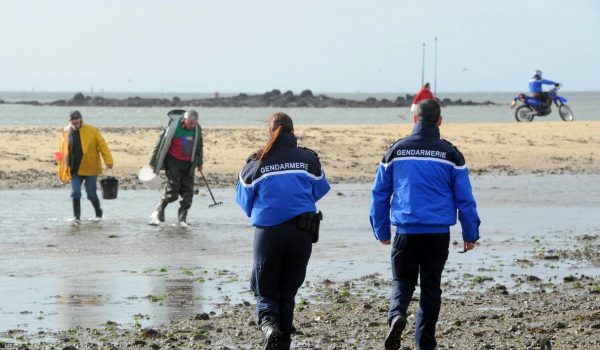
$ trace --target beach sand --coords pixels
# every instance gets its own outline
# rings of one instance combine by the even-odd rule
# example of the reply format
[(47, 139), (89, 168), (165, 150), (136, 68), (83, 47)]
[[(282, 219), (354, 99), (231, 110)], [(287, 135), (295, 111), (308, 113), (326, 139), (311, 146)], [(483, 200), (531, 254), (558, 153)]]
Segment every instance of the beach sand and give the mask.
[[(464, 154), (472, 174), (492, 172), (513, 173), (600, 173), (600, 122), (550, 122), (486, 124), (448, 124), (441, 127), (442, 137), (453, 143)], [(412, 128), (409, 124), (390, 124), (386, 125), (339, 125), (297, 126), (296, 131), (300, 145), (311, 148), (318, 152), (329, 178), (334, 182), (368, 182), (372, 180), (375, 169), (389, 145), (396, 140), (409, 134)], [(57, 150), (61, 129), (53, 127), (23, 127), (1, 126), (0, 131), (0, 189), (15, 188), (42, 188), (62, 186), (56, 175), (53, 153)], [(255, 127), (208, 127), (203, 130), (204, 136), (204, 172), (214, 186), (229, 186), (235, 183), (238, 173), (249, 154), (263, 145), (266, 140), (266, 130)], [(115, 173), (124, 188), (134, 188), (141, 185), (136, 178), (137, 170), (148, 162), (152, 147), (161, 128), (138, 128), (108, 127), (99, 129), (107, 141), (115, 160)]]

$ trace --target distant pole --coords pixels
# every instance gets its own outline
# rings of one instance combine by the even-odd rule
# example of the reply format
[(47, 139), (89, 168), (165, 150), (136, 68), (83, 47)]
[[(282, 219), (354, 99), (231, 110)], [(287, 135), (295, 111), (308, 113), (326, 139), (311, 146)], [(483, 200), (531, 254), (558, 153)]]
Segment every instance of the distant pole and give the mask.
[(421, 88), (424, 84), (424, 79), (425, 61), (425, 47), (426, 45), (423, 41), (422, 46), (422, 66), (421, 83)]
[(433, 94), (436, 98), (437, 96), (437, 43), (438, 39), (439, 38), (435, 37), (435, 41), (434, 58), (434, 90)]

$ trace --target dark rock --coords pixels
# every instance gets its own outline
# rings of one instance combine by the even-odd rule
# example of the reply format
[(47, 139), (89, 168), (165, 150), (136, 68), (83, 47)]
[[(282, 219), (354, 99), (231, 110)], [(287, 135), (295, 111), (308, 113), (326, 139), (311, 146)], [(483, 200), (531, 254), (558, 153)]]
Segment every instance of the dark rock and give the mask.
[(557, 329), (563, 329), (567, 328), (567, 324), (563, 322), (559, 322), (561, 321), (554, 323), (554, 328)]
[(300, 93), (299, 97), (302, 98), (312, 97), (314, 96), (311, 90), (307, 89), (305, 90), (304, 90)]
[(558, 260), (561, 258), (557, 255), (553, 254), (548, 254), (550, 255), (545, 255), (544, 254), (543, 259), (548, 260)]
[(540, 348), (540, 350), (552, 350), (552, 345), (551, 341), (547, 338), (542, 338), (538, 341)]
[(574, 276), (570, 275), (565, 277), (564, 276), (563, 281), (567, 283), (576, 281), (578, 279)]
[(140, 330), (140, 335), (144, 337), (151, 338), (158, 338), (162, 336), (162, 334), (158, 331), (152, 328), (147, 328)]
[[(41, 103), (37, 101), (22, 101), (14, 102), (15, 104), (63, 106), (144, 107), (166, 107), (183, 106), (206, 107), (314, 107), (322, 108), (327, 107), (372, 108), (387, 107), (405, 107), (410, 106), (413, 96), (408, 95), (404, 97), (400, 96), (393, 100), (386, 99), (378, 100), (372, 96), (363, 101), (341, 98), (334, 98), (321, 94), (315, 97), (310, 89), (302, 90), (299, 96), (294, 96), (293, 92), (289, 90), (282, 94), (280, 90), (274, 89), (263, 94), (249, 95), (244, 93), (231, 97), (216, 97), (182, 100), (177, 95), (170, 99), (164, 98), (144, 98), (137, 96), (122, 99), (85, 96), (81, 93), (77, 93), (69, 101), (59, 100), (46, 103)], [(459, 105), (470, 106), (494, 104), (489, 101), (482, 102), (464, 101), (460, 99), (454, 101), (446, 98), (442, 100), (442, 105)], [(3, 100), (2, 103), (10, 103)]]
[(195, 317), (196, 320), (209, 320), (210, 318), (210, 316), (206, 313), (200, 313), (202, 314), (197, 314)]
[(542, 280), (538, 277), (533, 275), (529, 275), (527, 276), (526, 277), (526, 281), (531, 282), (538, 282)]

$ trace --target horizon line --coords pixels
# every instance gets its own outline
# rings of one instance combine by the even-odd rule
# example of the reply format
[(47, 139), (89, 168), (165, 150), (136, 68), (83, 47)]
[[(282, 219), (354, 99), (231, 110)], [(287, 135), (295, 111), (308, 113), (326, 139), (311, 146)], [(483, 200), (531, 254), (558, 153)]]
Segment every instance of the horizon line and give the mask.
[[(372, 91), (317, 91), (310, 89), (303, 89), (295, 91), (291, 89), (272, 89), (265, 91), (214, 91), (210, 92), (202, 91), (161, 91), (149, 90), (127, 91), (109, 90), (95, 91), (93, 92), (81, 90), (38, 90), (0, 90), (0, 94), (5, 93), (17, 93), (21, 94), (34, 93), (65, 93), (74, 94), (81, 93), (86, 96), (96, 96), (103, 93), (116, 94), (200, 94), (211, 95), (217, 93), (222, 94), (233, 95), (245, 93), (246, 94), (264, 94), (274, 90), (278, 90), (282, 92), (291, 91), (298, 94), (305, 90), (310, 90), (314, 95), (325, 94), (360, 94), (365, 95), (369, 94), (390, 95), (398, 94), (402, 95), (407, 94), (412, 95), (417, 92), (412, 92), (398, 91), (394, 92), (390, 91), (384, 92), (380, 91), (376, 92)], [(438, 93), (438, 96), (442, 94), (454, 94), (458, 93), (473, 94), (488, 94), (511, 93), (520, 93), (515, 90), (508, 91), (496, 90), (498, 91), (484, 90), (462, 90), (460, 91), (443, 91)], [(600, 90), (561, 90), (571, 93), (599, 93)]]

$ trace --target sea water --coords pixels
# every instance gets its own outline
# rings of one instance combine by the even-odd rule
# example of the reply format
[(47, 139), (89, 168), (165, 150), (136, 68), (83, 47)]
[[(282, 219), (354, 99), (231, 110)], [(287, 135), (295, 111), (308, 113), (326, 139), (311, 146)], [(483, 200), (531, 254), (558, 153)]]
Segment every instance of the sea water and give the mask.
[[(283, 110), (294, 118), (294, 122), (299, 125), (334, 124), (378, 124), (413, 123), (408, 108), (247, 108), (199, 107), (200, 121), (203, 126), (225, 125), (248, 126), (263, 126), (268, 116), (275, 111)], [(61, 126), (66, 123), (69, 112), (74, 109), (80, 110), (88, 123), (97, 127), (110, 126), (148, 126), (161, 127), (165, 124), (169, 107), (74, 107), (40, 106), (13, 104), (0, 104), (0, 125), (45, 126)], [(444, 123), (514, 123), (514, 109), (509, 108), (514, 94), (508, 93), (452, 93), (439, 95), (443, 98), (470, 100), (481, 102), (489, 100), (498, 104), (486, 106), (451, 106), (443, 109)], [(574, 113), (576, 121), (591, 120), (600, 120), (600, 92), (564, 92)], [(18, 101), (29, 100), (50, 101), (61, 98), (68, 99), (72, 97), (73, 93), (12, 93), (0, 92), (0, 99), (7, 101)], [(105, 97), (125, 98), (133, 96), (171, 98), (176, 95), (184, 99), (210, 97), (206, 94), (116, 94), (101, 94)], [(405, 94), (327, 94), (331, 96), (362, 100), (370, 97), (394, 99)], [(558, 112), (555, 107), (552, 114), (535, 120), (560, 121)]]

